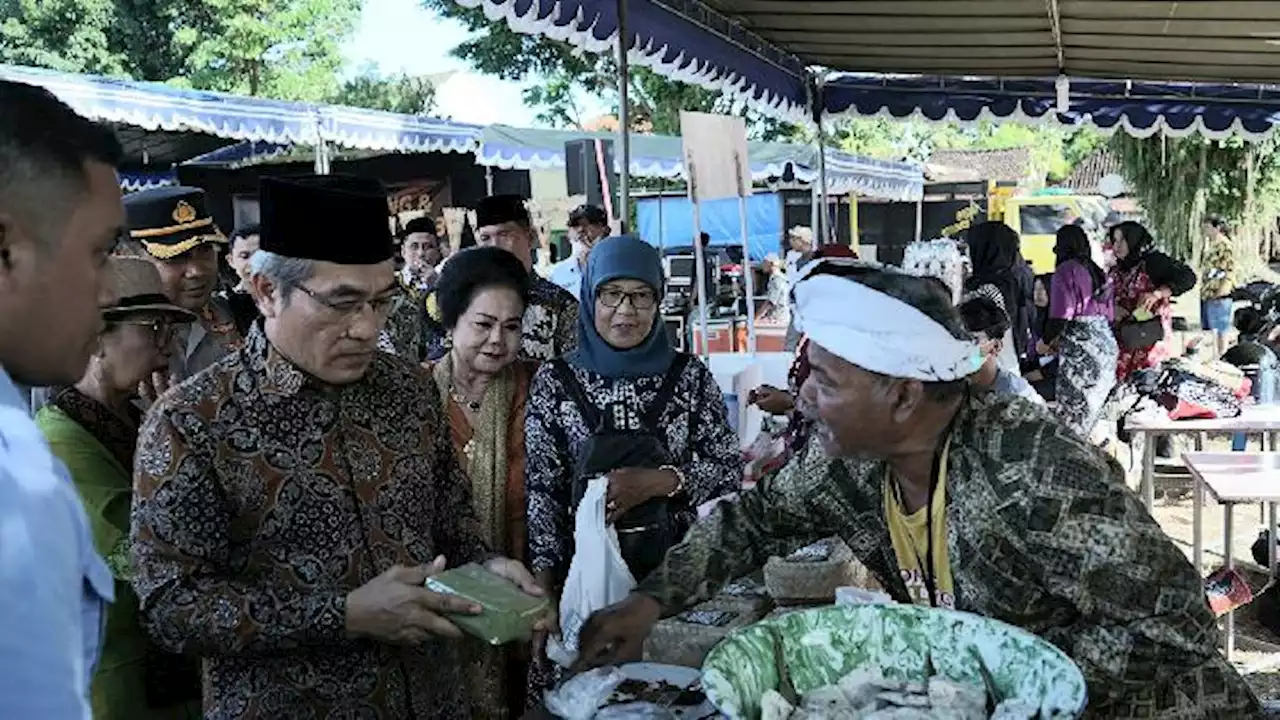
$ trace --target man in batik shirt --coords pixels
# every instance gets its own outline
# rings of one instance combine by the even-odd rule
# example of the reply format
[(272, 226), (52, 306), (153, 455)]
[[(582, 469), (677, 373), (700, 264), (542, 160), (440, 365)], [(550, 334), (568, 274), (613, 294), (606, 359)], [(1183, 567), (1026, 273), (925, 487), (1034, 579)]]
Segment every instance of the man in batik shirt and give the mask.
[(468, 715), (455, 640), (461, 633), (443, 614), (479, 612), (467, 602), (425, 590), (424, 579), (445, 567), (476, 561), (532, 592), (540, 592), (521, 564), (491, 555), (479, 539), (465, 475), (455, 460), (435, 384), (414, 365), (376, 350), (376, 341), (396, 290), (385, 193), (377, 181), (338, 176), (262, 180), (262, 249), (254, 256), (251, 281), (264, 316), (242, 348), (157, 401), (142, 431), (137, 452), (132, 533), (134, 569), (143, 625), (161, 647), (205, 658), (205, 718), (339, 718), (460, 720)]
[[(181, 327), (175, 334), (170, 366), (171, 378), (160, 379), (157, 386), (183, 380), (203, 370), (240, 346), (243, 340), (227, 298), (215, 296), (218, 278), (218, 258), (228, 242), (207, 210), (204, 190), (192, 187), (175, 186), (136, 192), (124, 198), (130, 237), (122, 245), (124, 251), (149, 259), (158, 270), (170, 302), (197, 315), (198, 321)], [(164, 386), (154, 388), (163, 393)]]
[(437, 268), (443, 261), (439, 239), (435, 233), (435, 220), (429, 217), (419, 217), (408, 222), (401, 235), (400, 251), (405, 266), (397, 273), (403, 291), (393, 304), (386, 327), (380, 335), (379, 348), (413, 362), (424, 360), (424, 340), (426, 317), (426, 299), (438, 278)]
[(1088, 687), (1088, 716), (1103, 718), (1180, 718), (1259, 717), (1262, 711), (1252, 692), (1218, 650), (1220, 635), (1205, 598), (1201, 577), (1126, 486), (1121, 466), (1042, 409), (1019, 400), (970, 393), (969, 379), (983, 360), (942, 288), (930, 280), (825, 260), (812, 264), (794, 292), (801, 329), (807, 336), (811, 369), (798, 404), (815, 422), (809, 447), (775, 476), (720, 507), (694, 528), (627, 600), (593, 616), (582, 633), (582, 656), (593, 665), (635, 652), (658, 618), (704, 600), (729, 581), (825, 536), (840, 535), (896, 601), (953, 608), (1000, 620), (1039, 635), (1067, 653), (1081, 669)]
[[(476, 208), (476, 241), (478, 246), (496, 246), (514, 253), (530, 271), (531, 289), (523, 320), (523, 332), (519, 358), (526, 361), (541, 361), (558, 357), (577, 347), (578, 298), (533, 271), (533, 252), (538, 243), (524, 199), (514, 195), (501, 195), (483, 198)], [(447, 340), (439, 319), (439, 314), (433, 295), (428, 297), (428, 359), (437, 359), (445, 354)]]

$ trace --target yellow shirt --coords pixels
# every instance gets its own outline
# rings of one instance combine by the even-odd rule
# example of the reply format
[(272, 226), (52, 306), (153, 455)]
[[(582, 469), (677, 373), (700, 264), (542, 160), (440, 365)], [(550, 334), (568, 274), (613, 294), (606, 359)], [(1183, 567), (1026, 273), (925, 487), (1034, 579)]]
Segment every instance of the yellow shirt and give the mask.
[(924, 507), (909, 515), (903, 509), (895, 483), (890, 472), (886, 472), (883, 495), (885, 514), (891, 540), (904, 583), (914, 604), (931, 605), (923, 571), (929, 549), (928, 532), (932, 534), (933, 573), (938, 607), (954, 609), (953, 581), (948, 557), (946, 523), (946, 479), (949, 438), (943, 448), (938, 466), (939, 474), (932, 501), (932, 528), (927, 528), (929, 510)]

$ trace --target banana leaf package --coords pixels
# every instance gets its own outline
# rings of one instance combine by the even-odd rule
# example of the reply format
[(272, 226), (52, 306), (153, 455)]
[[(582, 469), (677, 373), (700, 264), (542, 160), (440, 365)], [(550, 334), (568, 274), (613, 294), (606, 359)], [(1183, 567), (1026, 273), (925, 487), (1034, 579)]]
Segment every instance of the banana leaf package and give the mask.
[(437, 593), (457, 595), (481, 606), (483, 610), (480, 615), (448, 615), (449, 619), (461, 629), (488, 644), (496, 646), (519, 640), (526, 640), (531, 637), (535, 623), (551, 610), (549, 600), (526, 594), (508, 580), (489, 571), (477, 564), (472, 563), (431, 576), (426, 582), (426, 588)]

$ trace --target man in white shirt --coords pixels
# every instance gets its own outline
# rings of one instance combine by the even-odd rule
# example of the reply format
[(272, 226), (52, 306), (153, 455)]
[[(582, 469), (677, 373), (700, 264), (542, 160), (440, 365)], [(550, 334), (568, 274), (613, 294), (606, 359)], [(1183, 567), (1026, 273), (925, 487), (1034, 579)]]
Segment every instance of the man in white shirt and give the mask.
[(609, 225), (607, 216), (601, 208), (591, 205), (581, 205), (570, 213), (568, 223), (569, 237), (573, 249), (569, 257), (552, 265), (549, 279), (581, 301), (580, 292), (583, 272), (591, 249), (596, 242), (608, 236), (609, 232)]
[(111, 572), (95, 551), (87, 518), (65, 467), (55, 459), (29, 415), (14, 383), (40, 387), (72, 384), (82, 377), (102, 326), (106, 261), (122, 232), (124, 215), (116, 170), (122, 149), (110, 130), (78, 116), (46, 90), (29, 85), (0, 81), (0, 526), (3, 530), (0, 580), (0, 718), (89, 719), (88, 691), (102, 643), (103, 605), (114, 598)]
[(1009, 325), (1008, 315), (992, 300), (984, 296), (976, 296), (961, 304), (958, 309), (965, 326), (974, 336), (984, 356), (984, 364), (971, 379), (975, 386), (999, 394), (1017, 396), (1039, 405), (1045, 405), (1045, 401), (1023, 377), (1000, 366), (999, 357)]

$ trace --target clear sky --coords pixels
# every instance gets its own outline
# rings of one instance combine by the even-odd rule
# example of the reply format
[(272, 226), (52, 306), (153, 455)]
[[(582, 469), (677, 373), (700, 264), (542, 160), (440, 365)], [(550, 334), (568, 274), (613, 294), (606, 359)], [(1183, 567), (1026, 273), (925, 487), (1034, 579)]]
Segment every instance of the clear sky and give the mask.
[(437, 114), (459, 121), (481, 124), (501, 123), (518, 126), (534, 126), (535, 111), (525, 107), (522, 101), (520, 83), (506, 82), (493, 77), (471, 73), (465, 63), (450, 56), (450, 51), (470, 36), (464, 27), (457, 23), (439, 18), (435, 13), (421, 7), (417, 0), (366, 0), (359, 29), (344, 51), (350, 67), (356, 68), (368, 62), (377, 63), (382, 72), (405, 72), (416, 75), (462, 71), (437, 89)]

